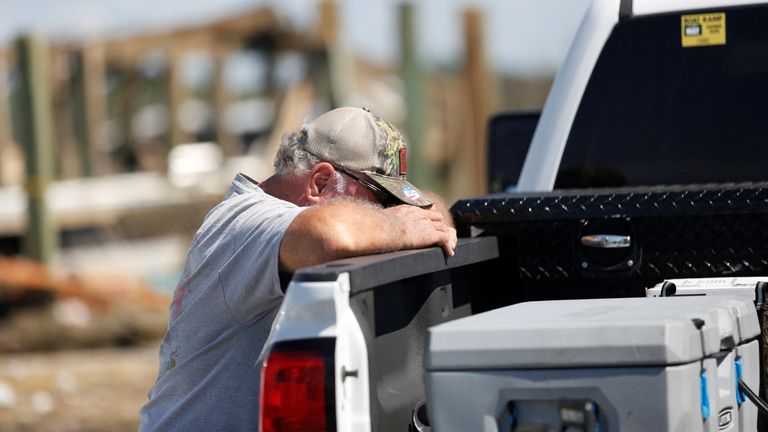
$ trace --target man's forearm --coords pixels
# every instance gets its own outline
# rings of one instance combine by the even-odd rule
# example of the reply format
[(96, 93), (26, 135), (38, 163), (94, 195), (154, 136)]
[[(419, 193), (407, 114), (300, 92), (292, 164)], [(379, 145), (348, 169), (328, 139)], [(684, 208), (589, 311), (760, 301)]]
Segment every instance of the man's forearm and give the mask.
[(446, 223), (440, 211), (405, 205), (384, 209), (372, 205), (350, 200), (338, 200), (327, 204), (315, 206), (306, 210), (299, 215), (290, 226), (284, 237), (280, 251), (280, 264), (286, 270), (292, 271), (300, 268), (346, 257), (437, 245), (442, 247), (447, 255), (452, 255), (456, 244), (456, 234), (450, 223)]
[(283, 239), (280, 250), (280, 264), (286, 270), (293, 271), (300, 268), (351, 256), (392, 251), (401, 248), (403, 229), (398, 225), (396, 217), (373, 205), (351, 200), (337, 200), (330, 203), (311, 207), (303, 212), (292, 222)]

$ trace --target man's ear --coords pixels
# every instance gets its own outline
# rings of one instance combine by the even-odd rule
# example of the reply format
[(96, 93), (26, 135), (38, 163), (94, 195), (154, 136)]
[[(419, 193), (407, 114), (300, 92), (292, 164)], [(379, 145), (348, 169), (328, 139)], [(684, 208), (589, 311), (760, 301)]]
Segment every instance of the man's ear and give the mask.
[(308, 180), (307, 189), (307, 198), (314, 204), (335, 195), (335, 170), (332, 165), (326, 162), (320, 162), (313, 167)]

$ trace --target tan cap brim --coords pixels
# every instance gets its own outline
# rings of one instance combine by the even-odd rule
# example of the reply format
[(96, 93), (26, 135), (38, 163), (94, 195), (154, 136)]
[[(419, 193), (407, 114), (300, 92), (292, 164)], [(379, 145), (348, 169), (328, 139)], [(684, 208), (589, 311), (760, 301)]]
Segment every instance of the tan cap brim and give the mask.
[(432, 205), (432, 201), (422, 192), (410, 183), (404, 178), (386, 176), (368, 171), (362, 171), (376, 184), (387, 191), (396, 198), (406, 204), (422, 207), (427, 207)]

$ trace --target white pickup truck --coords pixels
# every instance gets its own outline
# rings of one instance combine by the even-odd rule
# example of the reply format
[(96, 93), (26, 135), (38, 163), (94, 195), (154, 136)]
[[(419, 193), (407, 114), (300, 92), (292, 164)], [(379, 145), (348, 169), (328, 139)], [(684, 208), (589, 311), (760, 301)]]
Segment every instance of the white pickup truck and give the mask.
[(438, 324), (529, 300), (645, 296), (645, 288), (675, 277), (768, 276), (768, 182), (768, 105), (768, 3), (715, 0), (595, 0), (586, 14), (541, 113), (496, 117), (490, 122), (489, 186), (497, 194), (458, 201), (452, 209), (461, 238), (454, 257), (446, 258), (438, 248), (351, 258), (301, 270), (293, 276), (273, 334), (262, 381), (262, 431), (405, 431), (423, 427), (420, 416), (425, 394), (424, 360), (427, 329)]

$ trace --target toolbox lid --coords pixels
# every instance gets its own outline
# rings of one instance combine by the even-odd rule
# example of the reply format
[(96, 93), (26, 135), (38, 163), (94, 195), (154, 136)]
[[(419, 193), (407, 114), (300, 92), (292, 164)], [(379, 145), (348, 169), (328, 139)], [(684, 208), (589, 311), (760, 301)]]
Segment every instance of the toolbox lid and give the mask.
[(716, 353), (733, 345), (740, 315), (756, 314), (750, 301), (731, 297), (698, 297), (630, 298), (526, 302), (438, 325), (429, 330), (425, 367), (429, 370), (516, 369), (623, 366), (663, 366), (688, 363)]

